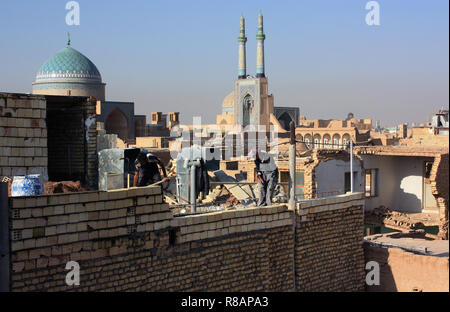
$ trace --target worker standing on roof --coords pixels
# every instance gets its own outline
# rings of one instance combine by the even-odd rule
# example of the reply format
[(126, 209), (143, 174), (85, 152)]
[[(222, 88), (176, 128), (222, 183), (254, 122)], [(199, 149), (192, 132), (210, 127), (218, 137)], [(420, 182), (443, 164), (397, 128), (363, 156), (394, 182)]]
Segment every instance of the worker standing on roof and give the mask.
[[(160, 181), (166, 181), (168, 180), (166, 171), (164, 165), (158, 157), (151, 153), (140, 152), (137, 157), (135, 162), (136, 170), (134, 178), (133, 185), (138, 187), (150, 185)], [(158, 165), (161, 167), (164, 177), (163, 179), (159, 171)]]
[(250, 153), (249, 157), (254, 159), (257, 174), (258, 194), (259, 194), (257, 206), (263, 206), (272, 205), (272, 198), (276, 184), (278, 183), (278, 169), (275, 162), (273, 156), (268, 153), (264, 151), (255, 150)]

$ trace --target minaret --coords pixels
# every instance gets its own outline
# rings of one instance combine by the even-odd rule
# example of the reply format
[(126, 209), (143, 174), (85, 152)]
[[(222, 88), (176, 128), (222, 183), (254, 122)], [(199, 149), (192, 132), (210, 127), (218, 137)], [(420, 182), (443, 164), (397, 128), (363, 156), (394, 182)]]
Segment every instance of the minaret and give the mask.
[(238, 71), (238, 78), (241, 79), (245, 79), (246, 77), (246, 43), (247, 39), (245, 35), (245, 20), (243, 16), (241, 16), (240, 21), (240, 33), (238, 38), (239, 46), (239, 50)]
[(265, 37), (263, 29), (263, 19), (262, 12), (260, 12), (258, 18), (258, 31), (256, 36), (257, 44), (257, 56), (256, 73), (256, 77), (265, 77), (264, 58), (264, 43)]

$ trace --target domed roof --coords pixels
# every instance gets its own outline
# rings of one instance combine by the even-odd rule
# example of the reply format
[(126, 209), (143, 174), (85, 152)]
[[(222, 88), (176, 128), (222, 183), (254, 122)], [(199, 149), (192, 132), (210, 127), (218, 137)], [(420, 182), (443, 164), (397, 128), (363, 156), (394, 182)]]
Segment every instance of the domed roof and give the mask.
[(234, 101), (235, 103), (234, 95), (234, 91), (233, 91), (225, 97), (222, 103), (222, 107), (234, 107)]
[(81, 53), (69, 45), (58, 52), (44, 63), (39, 70), (36, 76), (36, 82), (58, 82), (62, 81), (67, 82), (67, 81), (80, 82), (100, 82), (102, 81), (100, 73), (94, 63)]

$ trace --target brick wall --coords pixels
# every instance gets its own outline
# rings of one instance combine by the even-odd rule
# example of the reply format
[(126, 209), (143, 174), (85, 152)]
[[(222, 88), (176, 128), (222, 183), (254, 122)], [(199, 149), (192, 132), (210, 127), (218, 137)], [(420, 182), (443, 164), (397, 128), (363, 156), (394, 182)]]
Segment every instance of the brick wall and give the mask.
[(439, 208), (440, 221), (439, 230), (439, 236), (443, 238), (448, 240), (448, 228), (449, 224), (448, 215), (449, 187), (449, 154), (441, 154), (434, 159), (433, 165), (431, 170), (430, 177), (432, 193), (435, 196), (438, 208)]
[(0, 176), (6, 176), (10, 177), (31, 174), (41, 174), (45, 180), (59, 181), (64, 180), (79, 180), (92, 187), (97, 187), (97, 133), (95, 119), (95, 100), (86, 97), (46, 96), (20, 94), (0, 93)]
[(296, 278), (296, 285), (297, 291), (363, 291), (365, 285), (364, 256), (362, 247), (363, 235), (363, 214), (364, 200), (361, 192), (353, 195), (340, 195), (335, 197), (303, 201), (297, 204), (295, 254)]
[(40, 174), (46, 179), (48, 175), (47, 168), (47, 147), (46, 112), (46, 102), (44, 97), (14, 94), (0, 93), (0, 176), (6, 176), (11, 177), (16, 175), (35, 174)]
[[(91, 192), (53, 195), (22, 198), (10, 198), (11, 250), (11, 290), (16, 291), (271, 291), (294, 291), (293, 265), (295, 256), (296, 271), (297, 290), (359, 290), (359, 263), (363, 256), (359, 238), (362, 234), (362, 208), (359, 200), (353, 197), (341, 197), (338, 202), (315, 205), (319, 212), (303, 203), (297, 211), (296, 253), (294, 250), (294, 213), (284, 205), (230, 210), (196, 215), (173, 216), (168, 205), (163, 202), (160, 187), (146, 187), (104, 192)], [(75, 287), (64, 284), (67, 271), (64, 267), (68, 261), (77, 261), (80, 265), (80, 286)], [(361, 228), (361, 234), (341, 235), (343, 222), (350, 222), (345, 229), (352, 231)], [(312, 279), (309, 271), (320, 273), (317, 277), (331, 282), (323, 284)], [(325, 211), (319, 209), (327, 209), (342, 217), (330, 218)], [(330, 253), (318, 254), (316, 250), (329, 251), (339, 260), (330, 260)], [(314, 225), (319, 226), (319, 230), (309, 229)]]
[(78, 180), (85, 184), (96, 188), (98, 171), (97, 162), (97, 144), (96, 113), (96, 100), (83, 97), (46, 96), (47, 104), (48, 149), (49, 173), (49, 177), (52, 181), (73, 180)]

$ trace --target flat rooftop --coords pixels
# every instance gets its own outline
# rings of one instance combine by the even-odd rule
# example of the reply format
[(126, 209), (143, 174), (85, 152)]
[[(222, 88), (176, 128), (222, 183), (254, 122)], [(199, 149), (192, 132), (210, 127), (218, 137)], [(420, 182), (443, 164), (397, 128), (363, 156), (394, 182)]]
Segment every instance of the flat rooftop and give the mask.
[(368, 243), (372, 245), (377, 245), (382, 248), (398, 248), (402, 249), (406, 251), (413, 252), (421, 255), (437, 257), (449, 257), (449, 240), (429, 240), (422, 238), (415, 238), (411, 237), (403, 236), (399, 233), (390, 233), (388, 234), (378, 234), (364, 237), (364, 242)]

